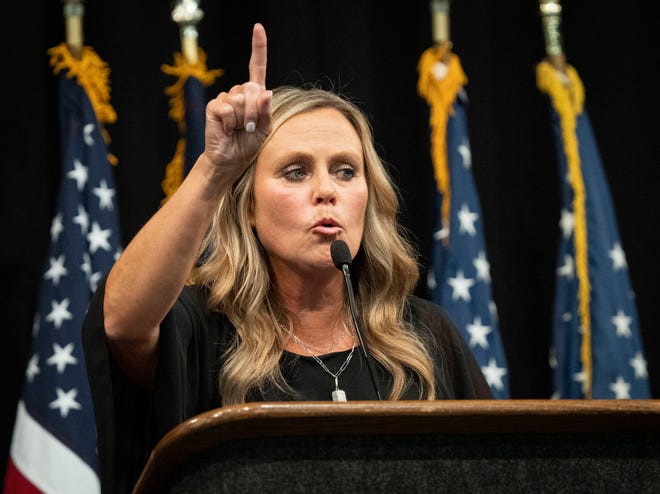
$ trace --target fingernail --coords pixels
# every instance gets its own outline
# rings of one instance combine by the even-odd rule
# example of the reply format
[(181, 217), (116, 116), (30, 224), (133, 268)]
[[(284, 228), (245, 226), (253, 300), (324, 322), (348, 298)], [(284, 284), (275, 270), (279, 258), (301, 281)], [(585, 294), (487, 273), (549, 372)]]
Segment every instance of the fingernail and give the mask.
[(251, 121), (246, 124), (245, 129), (248, 133), (253, 133), (256, 129), (256, 124), (253, 122)]

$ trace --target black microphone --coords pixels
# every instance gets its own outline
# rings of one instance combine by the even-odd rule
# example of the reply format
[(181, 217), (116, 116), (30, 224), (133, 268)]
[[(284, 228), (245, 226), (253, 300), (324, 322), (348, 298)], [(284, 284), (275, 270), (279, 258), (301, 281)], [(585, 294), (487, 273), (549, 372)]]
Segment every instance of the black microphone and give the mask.
[(372, 383), (374, 387), (378, 400), (382, 400), (375, 377), (372, 360), (369, 358), (369, 354), (366, 342), (362, 334), (362, 329), (359, 320), (349, 268), (352, 262), (350, 251), (346, 243), (342, 240), (334, 240), (330, 246), (332, 260), (336, 267), (343, 272), (348, 293), (350, 309), (354, 325), (367, 365)]

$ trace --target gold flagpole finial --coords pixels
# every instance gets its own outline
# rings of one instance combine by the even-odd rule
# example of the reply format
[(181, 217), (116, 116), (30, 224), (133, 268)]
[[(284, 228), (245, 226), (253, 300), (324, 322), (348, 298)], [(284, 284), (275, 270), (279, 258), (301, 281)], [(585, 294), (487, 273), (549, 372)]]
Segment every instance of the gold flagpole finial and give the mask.
[(79, 58), (82, 51), (84, 41), (83, 34), (82, 21), (84, 14), (84, 5), (83, 0), (63, 0), (63, 12), (65, 20), (66, 42), (68, 49), (75, 58)]
[(199, 7), (199, 0), (177, 0), (176, 4), (171, 14), (172, 20), (178, 24), (180, 29), (181, 43), (181, 47), (182, 53), (188, 63), (193, 64), (198, 63), (198, 36), (197, 25), (204, 15), (203, 11)]
[(561, 33), (561, 21), (562, 7), (559, 0), (539, 0), (539, 7), (542, 23), (545, 42), (546, 53), (551, 64), (557, 69), (563, 71), (566, 66), (566, 61), (563, 49), (563, 41)]
[(450, 42), (449, 16), (450, 6), (450, 0), (431, 0), (430, 6), (432, 17), (432, 26), (433, 30), (432, 34), (434, 43), (440, 45)]

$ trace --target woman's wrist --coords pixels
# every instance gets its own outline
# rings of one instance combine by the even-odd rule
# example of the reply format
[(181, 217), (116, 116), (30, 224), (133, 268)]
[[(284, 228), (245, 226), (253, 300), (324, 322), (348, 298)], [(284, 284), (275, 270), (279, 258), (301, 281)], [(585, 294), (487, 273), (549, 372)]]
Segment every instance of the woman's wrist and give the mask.
[(191, 172), (198, 172), (200, 177), (205, 183), (206, 192), (205, 190), (204, 198), (215, 200), (226, 190), (230, 187), (234, 180), (226, 168), (214, 164), (205, 153), (201, 153)]

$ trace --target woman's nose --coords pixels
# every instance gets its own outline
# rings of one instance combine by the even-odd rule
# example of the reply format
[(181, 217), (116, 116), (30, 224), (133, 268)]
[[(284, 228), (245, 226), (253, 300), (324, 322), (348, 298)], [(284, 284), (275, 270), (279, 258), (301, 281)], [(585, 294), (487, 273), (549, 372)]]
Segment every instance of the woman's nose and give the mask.
[(335, 204), (336, 200), (336, 190), (334, 180), (330, 173), (326, 172), (316, 175), (314, 194), (314, 202), (318, 204), (327, 203)]

